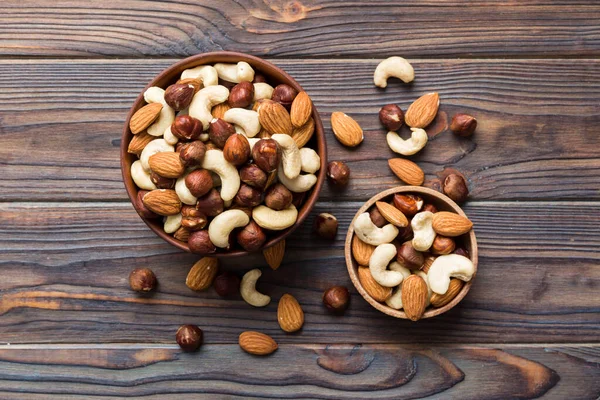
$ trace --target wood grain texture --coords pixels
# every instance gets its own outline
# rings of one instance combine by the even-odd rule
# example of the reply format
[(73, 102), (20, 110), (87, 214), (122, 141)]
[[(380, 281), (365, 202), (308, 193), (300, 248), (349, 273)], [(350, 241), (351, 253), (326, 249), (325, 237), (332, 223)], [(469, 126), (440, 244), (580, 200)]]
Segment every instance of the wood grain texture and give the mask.
[(4, 0), (0, 7), (0, 54), (8, 56), (117, 56), (121, 57), (166, 56), (185, 56), (207, 51), (228, 50), (247, 52), (257, 55), (282, 57), (379, 56), (396, 54), (400, 48), (403, 56), (415, 57), (524, 56), (528, 57), (565, 56), (599, 56), (600, 40), (597, 30), (597, 17), (600, 7), (596, 1), (579, 1), (575, 4), (556, 1), (501, 2), (461, 2), (457, 0), (389, 2), (375, 1), (345, 2), (304, 0), (168, 1), (106, 0), (101, 7), (82, 0), (43, 1), (39, 0)]
[[(362, 299), (350, 283), (343, 256), (344, 234), (360, 203), (322, 203), (299, 230), (291, 236), (282, 266), (276, 271), (269, 270), (261, 255), (221, 262), (222, 269), (243, 273), (255, 267), (263, 269), (258, 289), (272, 297), (272, 303), (266, 308), (252, 308), (238, 296), (228, 299), (219, 298), (213, 289), (196, 294), (185, 287), (185, 276), (198, 257), (178, 251), (155, 237), (127, 203), (33, 204), (0, 204), (0, 275), (1, 340), (10, 343), (92, 343), (115, 342), (170, 343), (177, 327), (185, 323), (197, 323), (205, 330), (207, 343), (237, 343), (238, 334), (245, 330), (259, 330), (269, 334), (281, 343), (462, 343), (595, 342), (600, 332), (600, 311), (595, 300), (600, 282), (600, 236), (597, 228), (600, 215), (589, 211), (598, 208), (598, 203), (486, 202), (467, 205), (464, 210), (474, 223), (480, 250), (479, 271), (472, 289), (460, 305), (444, 315), (415, 323), (393, 319), (377, 311)], [(277, 302), (283, 293), (289, 293), (298, 299), (305, 313), (305, 325), (298, 334), (286, 334), (278, 327), (276, 314)], [(351, 307), (344, 317), (330, 315), (321, 304), (321, 295), (330, 285), (347, 285), (351, 290)], [(153, 268), (159, 279), (158, 294), (140, 297), (128, 288), (127, 277), (132, 269), (141, 266)], [(337, 241), (331, 243), (315, 237), (311, 230), (313, 215), (333, 211), (340, 223)]]
[[(503, 61), (491, 60), (461, 61), (451, 60), (414, 62), (418, 77), (412, 86), (392, 81), (386, 91), (372, 85), (372, 74), (376, 65), (375, 60), (324, 61), (274, 60), (277, 64), (295, 76), (312, 97), (322, 116), (326, 128), (330, 160), (346, 160), (352, 171), (350, 187), (342, 193), (345, 200), (363, 200), (399, 182), (387, 167), (387, 159), (394, 156), (385, 141), (385, 133), (377, 118), (379, 107), (394, 101), (404, 109), (423, 92), (440, 91), (442, 111), (428, 132), (431, 138), (426, 148), (414, 158), (430, 178), (446, 167), (458, 168), (468, 177), (473, 199), (561, 199), (600, 200), (600, 138), (595, 129), (600, 123), (600, 60), (561, 61)], [(127, 200), (120, 174), (118, 149), (123, 122), (130, 104), (152, 77), (175, 60), (51, 61), (0, 61), (0, 139), (0, 163), (5, 167), (0, 186), (0, 201), (86, 201)], [(346, 149), (334, 139), (328, 118), (333, 111), (343, 111), (354, 117), (366, 132), (363, 144), (354, 150)], [(458, 139), (447, 130), (448, 121), (455, 112), (469, 112), (479, 119), (478, 130), (472, 139)], [(325, 184), (321, 199), (337, 199), (341, 195)]]

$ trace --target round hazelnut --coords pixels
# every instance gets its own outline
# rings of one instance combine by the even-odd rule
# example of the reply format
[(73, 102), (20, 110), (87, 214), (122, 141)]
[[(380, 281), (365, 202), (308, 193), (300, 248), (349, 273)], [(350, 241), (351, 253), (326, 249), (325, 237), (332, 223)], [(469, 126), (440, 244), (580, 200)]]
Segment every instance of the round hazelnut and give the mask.
[(325, 307), (330, 310), (336, 312), (344, 312), (347, 308), (349, 303), (350, 297), (349, 291), (346, 287), (342, 286), (333, 286), (328, 289), (324, 292), (322, 300)]
[(250, 147), (249, 143), (247, 139), (244, 135), (240, 134), (234, 134), (229, 137), (226, 142), (224, 146), (223, 153), (224, 158), (233, 165), (238, 166), (242, 165), (246, 163), (250, 157)]
[(185, 143), (181, 148), (179, 152), (180, 159), (182, 163), (186, 166), (196, 166), (201, 164), (203, 160), (206, 149), (206, 146), (199, 140), (188, 143)]
[(456, 248), (453, 253), (454, 254), (460, 255), (465, 257), (470, 258), (469, 252), (465, 249), (461, 247), (457, 248)]
[(290, 86), (286, 84), (280, 84), (274, 88), (272, 96), (272, 100), (279, 103), (289, 110), (293, 101), (298, 93), (295, 89)]
[(181, 349), (188, 352), (192, 352), (197, 350), (201, 346), (203, 342), (203, 334), (202, 330), (198, 327), (194, 325), (183, 325), (176, 331), (176, 340)]
[(468, 137), (472, 135), (477, 127), (477, 120), (473, 117), (467, 114), (458, 113), (454, 115), (452, 119), (450, 128), (452, 132), (458, 136), (464, 137)]
[(414, 249), (411, 242), (407, 241), (402, 244), (398, 249), (397, 254), (397, 261), (409, 269), (419, 269), (423, 264), (425, 260), (423, 253), (420, 252)]
[(270, 208), (274, 210), (282, 210), (288, 207), (292, 203), (293, 197), (292, 192), (288, 189), (281, 183), (276, 183), (267, 190), (265, 197), (265, 205)]
[(143, 190), (139, 190), (136, 197), (135, 208), (139, 215), (143, 218), (148, 219), (153, 219), (161, 217), (157, 214), (149, 210), (144, 204), (142, 198), (150, 191)]
[(432, 204), (428, 203), (426, 204), (424, 204), (421, 210), (423, 212), (427, 211), (436, 214), (438, 211), (437, 207)]
[(381, 228), (386, 225), (388, 224), (387, 220), (384, 218), (377, 207), (373, 206), (369, 211), (370, 218), (374, 225), (375, 225), (379, 228)]
[(350, 177), (350, 170), (348, 166), (344, 162), (340, 161), (333, 161), (328, 164), (327, 172), (327, 176), (332, 184), (338, 187), (343, 187), (347, 185)]
[(239, 277), (235, 274), (231, 272), (223, 272), (216, 277), (213, 282), (213, 286), (215, 291), (218, 295), (222, 297), (233, 296), (239, 292), (240, 281)]
[(205, 215), (201, 212), (192, 206), (187, 205), (182, 207), (181, 212), (182, 216), (181, 225), (190, 231), (195, 231), (200, 230), (206, 227), (207, 223), (207, 219)]
[(193, 85), (183, 84), (173, 84), (166, 88), (164, 95), (164, 99), (167, 104), (176, 111), (182, 110), (188, 107), (192, 100), (195, 93), (195, 89)]
[(327, 213), (322, 213), (315, 217), (313, 229), (316, 234), (325, 239), (334, 240), (337, 234), (338, 228), (338, 222), (336, 217), (331, 214)]
[(435, 238), (431, 248), (432, 253), (438, 255), (444, 255), (451, 254), (455, 249), (455, 243), (452, 238), (439, 235), (438, 234)]
[(181, 115), (177, 116), (171, 126), (171, 131), (173, 135), (182, 140), (195, 140), (202, 134), (203, 130), (203, 126), (201, 121), (191, 116), (187, 115)]
[(242, 230), (237, 233), (237, 241), (243, 249), (247, 251), (252, 252), (256, 251), (262, 248), (266, 240), (266, 235), (261, 227), (254, 221), (250, 221)]
[(207, 142), (206, 143), (206, 150), (218, 150), (219, 148), (213, 142), (209, 141)]
[(281, 156), (281, 152), (277, 142), (272, 139), (260, 139), (254, 146), (252, 150), (252, 157), (255, 163), (259, 168), (268, 173), (275, 171), (279, 164)]
[(263, 74), (259, 73), (255, 73), (254, 78), (252, 82), (253, 83), (267, 83), (267, 79), (266, 78)]
[(423, 200), (420, 196), (411, 194), (398, 194), (398, 193), (394, 195), (393, 200), (394, 206), (401, 211), (404, 215), (408, 217), (412, 217), (422, 209), (423, 204)]
[(223, 212), (224, 208), (224, 203), (218, 191), (213, 188), (208, 193), (201, 197), (197, 198), (196, 209), (204, 214), (209, 217), (213, 217), (218, 215)]
[(389, 104), (382, 107), (379, 112), (379, 117), (380, 121), (388, 131), (396, 131), (400, 129), (404, 122), (404, 114), (402, 110), (395, 104)]
[(236, 133), (235, 129), (232, 125), (220, 118), (215, 118), (210, 122), (209, 127), (209, 137), (212, 143), (214, 143), (218, 148), (222, 149), (230, 136)]
[(151, 269), (145, 268), (141, 268), (139, 269), (135, 269), (130, 273), (129, 278), (129, 282), (131, 289), (137, 292), (148, 292), (154, 290), (157, 284), (157, 280), (155, 275)]
[(444, 179), (443, 186), (443, 192), (451, 199), (457, 203), (462, 203), (466, 201), (469, 195), (469, 191), (465, 179), (461, 176), (457, 174), (450, 174)]
[(409, 220), (409, 224), (405, 227), (401, 228), (398, 228), (399, 232), (396, 238), (396, 240), (398, 240), (402, 243), (409, 240), (412, 240), (414, 234)]
[(241, 206), (246, 207), (254, 207), (258, 206), (261, 202), (261, 192), (257, 189), (251, 186), (246, 184), (242, 184), (239, 189), (234, 199), (234, 203)]
[(436, 191), (442, 193), (442, 183), (440, 179), (438, 178), (434, 178), (426, 181), (423, 183), (423, 187), (426, 187)]
[(241, 82), (234, 86), (230, 91), (228, 100), (228, 104), (233, 108), (245, 108), (249, 106), (252, 102), (254, 97), (254, 87), (252, 83), (244, 81), (246, 82)]
[(304, 201), (306, 194), (306, 192), (301, 192), (303, 193), (292, 193), (292, 204), (299, 210), (304, 202)]
[(189, 248), (192, 253), (204, 255), (211, 254), (216, 252), (216, 247), (211, 241), (207, 230), (199, 230), (191, 233), (188, 239), (188, 244)]
[(175, 185), (176, 181), (175, 179), (167, 178), (161, 176), (152, 171), (150, 175), (150, 178), (157, 188), (162, 189), (173, 189)]
[(262, 190), (265, 186), (267, 181), (267, 174), (255, 164), (249, 164), (242, 167), (239, 172), (241, 181), (249, 185), (257, 188)]
[(213, 187), (213, 180), (211, 175), (209, 171), (204, 169), (198, 169), (191, 172), (186, 176), (184, 181), (186, 186), (194, 197), (200, 197), (204, 195), (210, 191)]

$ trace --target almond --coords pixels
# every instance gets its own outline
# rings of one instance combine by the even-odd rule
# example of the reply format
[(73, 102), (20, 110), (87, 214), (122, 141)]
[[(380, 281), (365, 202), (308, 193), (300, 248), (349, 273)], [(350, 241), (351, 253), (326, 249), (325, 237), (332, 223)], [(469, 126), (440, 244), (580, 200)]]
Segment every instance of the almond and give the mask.
[(162, 103), (152, 103), (144, 106), (134, 113), (130, 120), (129, 125), (131, 132), (135, 135), (143, 131), (151, 125), (158, 117), (163, 107)]
[(375, 249), (375, 246), (371, 245), (360, 240), (358, 236), (354, 234), (352, 241), (352, 253), (355, 259), (359, 265), (365, 266), (369, 265), (370, 258), (373, 253)]
[(259, 132), (256, 137), (260, 138), (261, 139), (269, 139), (271, 138), (271, 134), (263, 128), (259, 131)]
[(376, 206), (379, 211), (384, 218), (390, 223), (398, 227), (404, 227), (408, 226), (408, 221), (405, 215), (398, 209), (394, 206), (390, 204), (383, 202), (380, 201), (376, 202)]
[(187, 242), (191, 233), (192, 232), (188, 229), (182, 226), (173, 234), (174, 238), (178, 240), (183, 242)]
[(302, 91), (297, 95), (292, 104), (290, 114), (292, 125), (296, 128), (302, 127), (309, 119), (311, 115), (312, 111), (312, 103), (310, 98), (306, 92)]
[(302, 148), (306, 145), (313, 135), (315, 128), (314, 118), (310, 118), (303, 126), (294, 129), (292, 133), (292, 137), (294, 140), (298, 148)]
[(159, 189), (148, 192), (142, 199), (144, 205), (151, 211), (159, 215), (166, 216), (178, 214), (181, 210), (182, 204), (178, 196), (174, 190), (168, 189)]
[(349, 147), (354, 147), (359, 145), (363, 140), (363, 130), (357, 122), (349, 116), (341, 112), (333, 112), (331, 116), (331, 123), (334, 134), (340, 143)]
[(424, 262), (420, 269), (421, 270), (427, 274), (433, 262), (434, 260), (435, 262), (436, 257), (430, 256), (428, 257), (426, 257)]
[(259, 117), (259, 121), (262, 127), (272, 134), (278, 134), (276, 133), (292, 135), (293, 130), (290, 115), (286, 109), (280, 104), (273, 101), (264, 101), (258, 109)]
[(403, 181), (410, 185), (419, 186), (423, 183), (424, 179), (424, 173), (418, 165), (411, 161), (406, 159), (399, 158), (389, 159), (388, 162), (389, 166), (394, 174)]
[(284, 294), (279, 301), (277, 314), (279, 324), (282, 330), (289, 333), (298, 331), (303, 326), (304, 320), (304, 313), (298, 301), (290, 294)]
[(251, 331), (247, 331), (240, 334), (239, 339), (239, 345), (241, 349), (248, 353), (255, 355), (268, 355), (274, 352), (278, 347), (277, 343), (269, 336), (265, 334), (259, 332)]
[(226, 101), (225, 103), (221, 103), (216, 105), (212, 108), (211, 113), (214, 118), (223, 119), (225, 112), (231, 109), (231, 108)]
[(193, 265), (188, 274), (186, 280), (186, 286), (192, 290), (197, 291), (205, 290), (210, 287), (218, 271), (218, 259), (213, 257), (203, 257)]
[(192, 85), (194, 88), (194, 94), (198, 92), (203, 86), (202, 80), (198, 78), (188, 78), (184, 79), (181, 79), (176, 82), (178, 84), (183, 84)]
[(425, 128), (433, 121), (437, 114), (439, 106), (439, 94), (434, 92), (423, 95), (410, 105), (405, 115), (405, 120), (406, 124), (413, 128)]
[(285, 253), (285, 247), (286, 245), (285, 240), (281, 240), (274, 245), (268, 248), (263, 250), (263, 254), (265, 259), (267, 263), (273, 270), (277, 270), (281, 264)]
[(150, 168), (152, 171), (161, 176), (167, 178), (177, 178), (184, 174), (185, 168), (182, 162), (181, 162), (179, 153), (173, 152), (161, 152), (153, 155), (148, 160)]
[(470, 231), (473, 225), (471, 221), (465, 217), (451, 212), (441, 211), (443, 212), (438, 212), (433, 215), (433, 229), (437, 234), (450, 237), (457, 237)]
[(425, 311), (427, 303), (428, 289), (427, 284), (424, 279), (417, 275), (411, 275), (402, 281), (402, 303), (404, 311), (409, 319), (413, 321), (417, 321), (421, 318)]
[(391, 296), (392, 292), (392, 287), (385, 287), (376, 282), (372, 276), (369, 268), (365, 267), (359, 266), (357, 271), (359, 280), (362, 286), (367, 293), (374, 299), (379, 302), (383, 302)]
[(155, 139), (159, 139), (157, 137), (150, 135), (146, 132), (142, 132), (142, 133), (135, 135), (130, 142), (128, 146), (128, 153), (136, 154), (139, 155), (148, 143)]
[(454, 278), (453, 277), (450, 281), (448, 289), (446, 293), (442, 295), (440, 295), (434, 292), (431, 297), (431, 302), (432, 306), (437, 307), (441, 307), (449, 303), (461, 290), (464, 284), (462, 280)]

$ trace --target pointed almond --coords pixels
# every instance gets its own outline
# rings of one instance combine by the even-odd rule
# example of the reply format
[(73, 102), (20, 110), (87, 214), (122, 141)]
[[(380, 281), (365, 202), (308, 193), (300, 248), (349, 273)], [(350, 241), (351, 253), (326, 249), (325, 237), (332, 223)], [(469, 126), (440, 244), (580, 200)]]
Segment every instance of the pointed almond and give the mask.
[(213, 118), (223, 119), (225, 112), (229, 110), (231, 108), (227, 102), (226, 102), (215, 105), (212, 109), (211, 112)]
[(436, 257), (430, 256), (428, 257), (426, 257), (424, 262), (420, 269), (421, 270), (427, 274), (433, 262), (435, 261)]
[(128, 153), (140, 155), (144, 148), (149, 143), (153, 140), (158, 138), (147, 133), (147, 132), (143, 132), (133, 136), (128, 146)]
[(291, 136), (293, 131), (290, 115), (286, 109), (279, 103), (272, 101), (263, 101), (258, 109), (259, 117), (259, 121), (262, 127), (272, 134), (286, 134)]
[(144, 106), (134, 113), (130, 120), (129, 125), (131, 132), (135, 135), (143, 131), (149, 127), (158, 117), (163, 107), (162, 103), (152, 103)]
[(376, 206), (379, 211), (384, 218), (390, 223), (398, 227), (404, 227), (408, 226), (408, 221), (405, 215), (398, 209), (394, 206), (390, 204), (383, 202), (380, 201), (376, 202)]
[(389, 159), (388, 162), (389, 166), (394, 174), (403, 181), (410, 185), (419, 186), (423, 183), (424, 179), (424, 173), (418, 165), (411, 161), (406, 159), (400, 158)]
[(146, 193), (142, 199), (143, 204), (151, 211), (159, 215), (163, 216), (176, 215), (181, 211), (182, 204), (175, 190), (167, 189), (157, 189)]
[(198, 78), (188, 78), (184, 79), (181, 79), (176, 82), (178, 84), (185, 84), (192, 85), (194, 88), (194, 94), (196, 94), (203, 86), (202, 80)]
[(402, 281), (402, 303), (404, 311), (409, 319), (413, 321), (417, 321), (421, 318), (425, 311), (427, 303), (428, 289), (427, 284), (424, 279), (417, 275), (411, 275)]
[(303, 126), (294, 129), (292, 133), (292, 137), (294, 140), (298, 148), (302, 148), (306, 145), (313, 135), (315, 128), (314, 118), (313, 120), (312, 116)]
[(285, 240), (281, 240), (274, 245), (268, 248), (263, 250), (263, 254), (266, 261), (272, 270), (277, 270), (281, 264), (285, 253), (285, 247), (286, 245)]
[(360, 266), (361, 265), (365, 266), (369, 265), (370, 258), (375, 250), (375, 246), (371, 245), (360, 240), (358, 236), (354, 234), (352, 241), (352, 253), (354, 258)]
[(278, 316), (278, 322), (282, 330), (289, 333), (298, 331), (303, 326), (304, 320), (304, 313), (298, 301), (290, 294), (284, 294), (279, 301), (277, 314)]
[(179, 153), (173, 152), (161, 152), (152, 155), (148, 161), (151, 170), (162, 177), (174, 179), (180, 177), (185, 172), (185, 167), (180, 159)]
[(425, 128), (434, 120), (437, 114), (439, 106), (439, 94), (434, 92), (423, 95), (410, 105), (405, 115), (405, 120), (406, 124), (413, 128)]
[(359, 266), (357, 271), (358, 275), (359, 281), (365, 291), (374, 299), (379, 302), (383, 302), (391, 296), (392, 292), (392, 287), (385, 287), (376, 282), (372, 276), (369, 268), (365, 267)]
[(186, 278), (186, 286), (192, 290), (197, 291), (205, 290), (210, 287), (218, 271), (218, 259), (213, 257), (203, 257), (193, 265)]
[(473, 223), (467, 218), (451, 212), (441, 211), (443, 212), (438, 212), (433, 215), (433, 228), (436, 233), (443, 236), (454, 237), (459, 236), (468, 232), (472, 229)]
[(363, 140), (363, 130), (357, 122), (349, 116), (341, 112), (333, 112), (331, 116), (331, 124), (335, 137), (344, 145), (350, 147), (357, 147)]
[(296, 97), (292, 103), (291, 108), (290, 114), (292, 125), (296, 128), (302, 127), (309, 119), (311, 115), (312, 111), (312, 103), (310, 98), (306, 92), (302, 91)]
[(437, 307), (442, 307), (450, 302), (461, 290), (464, 284), (462, 280), (454, 278), (453, 277), (450, 281), (448, 289), (446, 293), (442, 295), (433, 292), (431, 298), (431, 302), (432, 306)]
[(255, 355), (268, 355), (272, 353), (277, 350), (278, 346), (276, 342), (269, 336), (265, 334), (259, 332), (251, 331), (247, 331), (240, 334), (239, 339), (239, 345), (241, 349), (248, 353)]

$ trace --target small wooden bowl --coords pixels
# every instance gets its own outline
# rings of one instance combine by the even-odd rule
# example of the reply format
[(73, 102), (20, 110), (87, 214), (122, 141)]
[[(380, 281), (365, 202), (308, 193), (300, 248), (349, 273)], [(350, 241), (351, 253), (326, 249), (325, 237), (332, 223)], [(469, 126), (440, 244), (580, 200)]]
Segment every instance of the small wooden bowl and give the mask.
[[(206, 64), (212, 64), (220, 62), (227, 63), (247, 62), (258, 72), (264, 75), (272, 86), (280, 84), (288, 84), (299, 92), (304, 89), (288, 74), (271, 63), (257, 57), (237, 52), (211, 52), (190, 57), (176, 63), (164, 70), (147, 85), (137, 98), (130, 110), (125, 122), (121, 143), (121, 166), (123, 179), (127, 193), (134, 207), (137, 195), (138, 189), (131, 177), (130, 168), (133, 162), (137, 159), (136, 156), (127, 152), (128, 146), (133, 136), (129, 128), (129, 122), (133, 114), (145, 104), (143, 94), (149, 87), (156, 86), (164, 88), (173, 83), (179, 78), (183, 70)], [(316, 109), (313, 105), (312, 117), (315, 123), (315, 132), (307, 145), (317, 151), (321, 160), (321, 167), (318, 173), (317, 182), (311, 190), (306, 193), (306, 198), (298, 213), (298, 218), (294, 225), (269, 238), (263, 248), (269, 247), (288, 236), (299, 226), (303, 223), (315, 204), (324, 181), (326, 173), (327, 159), (326, 142), (322, 122)], [(163, 225), (160, 219), (154, 220), (142, 218), (149, 228), (166, 241), (179, 249), (190, 252), (187, 243), (179, 241), (172, 236), (164, 232)], [(219, 250), (210, 256), (219, 257), (230, 257), (246, 255), (250, 253), (240, 249), (228, 251)]]
[[(466, 217), (466, 215), (463, 211), (456, 203), (446, 196), (436, 191), (424, 187), (410, 186), (402, 186), (383, 191), (370, 199), (359, 209), (352, 221), (348, 230), (345, 245), (345, 256), (349, 275), (354, 285), (363, 298), (375, 308), (386, 314), (397, 318), (408, 319), (404, 311), (394, 309), (383, 303), (378, 302), (369, 295), (362, 286), (358, 278), (357, 271), (358, 265), (352, 255), (351, 243), (354, 233), (353, 223), (359, 215), (369, 210), (377, 201), (390, 198), (396, 193), (417, 194), (423, 198), (424, 202), (432, 204), (440, 211), (450, 211)], [(444, 306), (439, 308), (428, 307), (422, 318), (430, 318), (441, 314), (451, 309), (461, 301), (468, 292), (475, 278), (475, 275), (470, 281), (465, 283), (462, 289), (453, 300)], [(469, 251), (470, 258), (474, 265), (476, 275), (478, 260), (478, 250), (475, 235), (472, 229), (468, 235), (464, 236), (463, 245), (465, 249)]]

